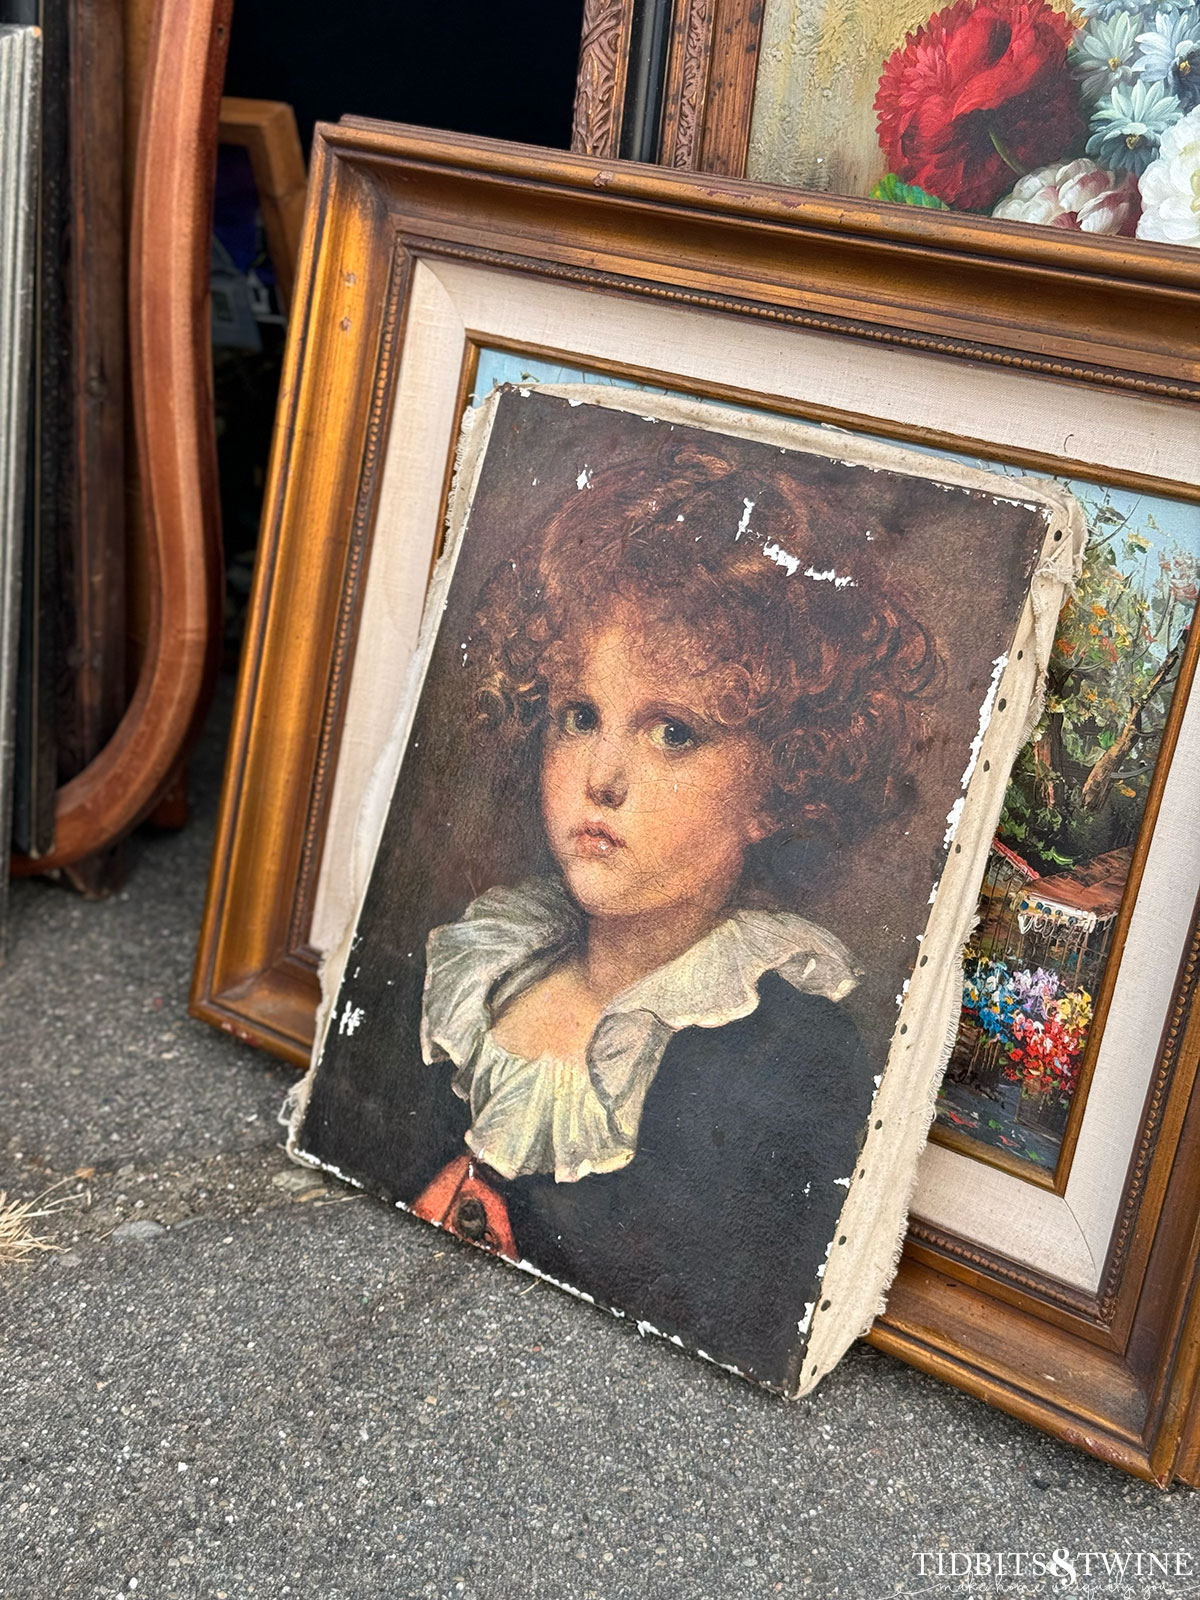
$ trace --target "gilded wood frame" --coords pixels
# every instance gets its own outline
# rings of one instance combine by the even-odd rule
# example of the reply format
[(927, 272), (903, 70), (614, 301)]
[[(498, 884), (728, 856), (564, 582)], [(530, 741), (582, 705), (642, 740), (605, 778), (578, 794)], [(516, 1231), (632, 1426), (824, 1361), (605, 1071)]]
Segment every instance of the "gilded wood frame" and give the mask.
[[(1200, 260), (1146, 255), (1118, 244), (1013, 230), (997, 245), (995, 228), (962, 218), (952, 224), (872, 202), (842, 201), (350, 119), (319, 130), (250, 620), (192, 1002), (193, 1014), (301, 1065), (306, 1062), (319, 990), (309, 930), (389, 414), (390, 384), (417, 262), (458, 260), (605, 294), (713, 310), (731, 318), (817, 329), (843, 339), (1037, 374), (1062, 390), (1154, 395), (1190, 411), (1200, 400), (1200, 351), (1180, 351), (1178, 333), (1200, 287)], [(1200, 1285), (1200, 1095), (1192, 1095), (1199, 1048), (1200, 916), (1185, 952), (1105, 1274), (1097, 1294), (1082, 1294), (917, 1223), (886, 1309), (870, 1336), (878, 1345), (1131, 1472), (1160, 1483), (1200, 1478)], [(473, 375), (465, 358), (457, 398), (465, 403)], [(1175, 483), (1169, 491), (1196, 499), (1200, 492)], [(1028, 465), (1063, 469), (1047, 457)]]

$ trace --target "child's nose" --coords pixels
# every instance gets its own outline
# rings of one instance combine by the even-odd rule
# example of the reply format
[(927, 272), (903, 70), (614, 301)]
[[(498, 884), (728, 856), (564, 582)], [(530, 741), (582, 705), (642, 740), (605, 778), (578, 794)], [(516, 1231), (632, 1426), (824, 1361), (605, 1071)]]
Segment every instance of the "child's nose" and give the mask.
[(624, 766), (617, 751), (602, 741), (598, 741), (587, 775), (587, 796), (593, 804), (609, 808), (619, 807), (625, 801), (628, 790), (628, 781)]

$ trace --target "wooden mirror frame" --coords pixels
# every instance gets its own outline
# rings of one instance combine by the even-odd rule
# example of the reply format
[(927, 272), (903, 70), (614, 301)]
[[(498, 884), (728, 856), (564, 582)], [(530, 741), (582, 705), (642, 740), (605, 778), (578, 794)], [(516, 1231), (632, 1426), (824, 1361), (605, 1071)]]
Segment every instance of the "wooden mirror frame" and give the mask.
[(284, 102), (226, 96), (220, 102), (218, 143), (242, 147), (247, 152), (262, 215), (268, 257), (275, 273), (282, 310), (286, 313), (291, 304), (307, 186), (307, 175), (293, 107)]
[(37, 857), (14, 856), (11, 870), (24, 876), (70, 865), (121, 838), (151, 811), (200, 729), (215, 681), (222, 641), (223, 581), (208, 301), (217, 124), (233, 0), (156, 0), (139, 123), (129, 259), (130, 370), (148, 579), (148, 611), (144, 658), (131, 700), (108, 744), (56, 796), (53, 848)]

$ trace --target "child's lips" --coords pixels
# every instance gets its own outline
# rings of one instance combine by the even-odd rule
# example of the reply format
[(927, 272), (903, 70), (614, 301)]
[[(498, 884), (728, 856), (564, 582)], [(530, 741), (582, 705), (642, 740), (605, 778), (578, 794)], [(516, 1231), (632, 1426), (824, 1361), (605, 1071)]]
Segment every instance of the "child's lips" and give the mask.
[(571, 836), (577, 856), (588, 858), (603, 858), (625, 847), (625, 840), (601, 823), (586, 823), (573, 830)]

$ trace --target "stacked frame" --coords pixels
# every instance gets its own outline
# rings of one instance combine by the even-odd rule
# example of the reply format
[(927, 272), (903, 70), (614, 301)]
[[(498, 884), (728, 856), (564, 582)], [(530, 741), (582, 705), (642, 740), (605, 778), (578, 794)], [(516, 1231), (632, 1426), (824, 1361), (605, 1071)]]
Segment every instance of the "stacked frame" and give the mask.
[[(306, 1063), (319, 997), (319, 953), (355, 885), (355, 817), (395, 708), (442, 522), (457, 427), (487, 351), (577, 369), (601, 379), (648, 383), (1007, 463), (1024, 471), (1081, 476), (1197, 505), (1194, 418), (1200, 395), (1200, 354), (1180, 350), (1178, 334), (1200, 281), (1200, 263), (1183, 255), (1017, 230), (998, 251), (986, 223), (943, 225), (930, 215), (353, 120), (319, 132), (250, 623), (193, 997), (194, 1014), (298, 1064)], [(1008, 1248), (946, 1227), (935, 1194), (915, 1225), (875, 1343), (1108, 1461), (1159, 1483), (1200, 1478), (1198, 1242), (1200, 1202), (1200, 1098), (1192, 1095), (1200, 1038), (1193, 993), (1200, 950), (1200, 862), (1186, 844), (1177, 866), (1160, 1045), (1129, 1064), (1121, 1160), (1105, 1254), (1085, 1283), (1043, 1270), (1014, 1233)], [(1186, 790), (1199, 711), (1186, 696), (1196, 649), (1190, 650), (1174, 703), (1176, 790)], [(1161, 820), (1149, 845), (1179, 852)]]

